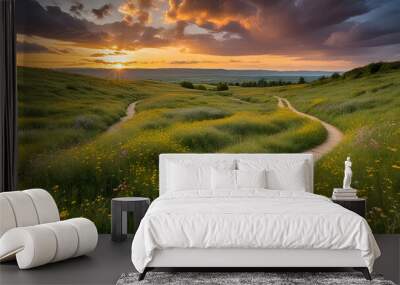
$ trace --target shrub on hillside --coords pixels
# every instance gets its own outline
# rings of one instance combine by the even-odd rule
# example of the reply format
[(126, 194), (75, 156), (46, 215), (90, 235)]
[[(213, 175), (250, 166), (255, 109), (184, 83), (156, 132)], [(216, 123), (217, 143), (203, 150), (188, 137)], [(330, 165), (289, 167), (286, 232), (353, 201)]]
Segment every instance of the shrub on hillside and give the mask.
[(331, 77), (333, 79), (339, 79), (340, 78), (340, 74), (336, 72), (332, 74)]
[(219, 82), (216, 87), (217, 92), (218, 91), (222, 91), (229, 90), (229, 88), (227, 84), (228, 83)]
[(372, 63), (367, 66), (367, 69), (370, 74), (373, 74), (377, 72), (381, 69), (383, 63), (381, 62), (377, 62), (379, 63)]
[(193, 82), (186, 81), (181, 82), (180, 84), (183, 88), (194, 89), (194, 87), (192, 83)]
[(196, 88), (194, 89), (203, 90), (205, 90), (203, 91), (207, 90), (205, 86), (203, 85), (198, 85), (194, 87)]

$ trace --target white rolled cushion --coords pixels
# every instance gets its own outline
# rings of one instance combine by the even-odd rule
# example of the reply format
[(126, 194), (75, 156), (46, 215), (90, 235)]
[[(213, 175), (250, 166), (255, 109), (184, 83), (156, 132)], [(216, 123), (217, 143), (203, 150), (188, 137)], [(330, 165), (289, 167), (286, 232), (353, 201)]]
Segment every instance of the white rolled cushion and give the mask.
[(93, 222), (85, 218), (75, 218), (63, 221), (72, 225), (76, 229), (78, 236), (78, 247), (74, 255), (74, 257), (82, 255), (88, 253), (92, 251), (96, 248), (98, 240), (98, 234), (97, 229)]
[(12, 207), (11, 206), (9, 201), (5, 197), (1, 195), (3, 193), (0, 193), (0, 237), (6, 232), (11, 229), (17, 227), (16, 222)]
[(16, 258), (20, 269), (26, 269), (42, 265), (50, 262), (54, 262), (88, 253), (96, 247), (98, 239), (97, 230), (95, 226), (90, 220), (83, 218), (77, 218), (64, 221), (59, 221), (59, 216), (57, 207), (53, 198), (48, 192), (42, 189), (29, 189), (31, 190), (7, 192), (0, 193), (0, 262)]
[(73, 257), (74, 257), (78, 249), (78, 243), (79, 241), (78, 234), (74, 226), (67, 222), (63, 221), (64, 222), (58, 222), (43, 224), (43, 226), (48, 228), (52, 230), (56, 237), (57, 247), (56, 252), (51, 262), (55, 262)]
[(278, 160), (272, 161), (260, 159), (258, 160), (252, 160), (240, 159), (238, 162), (238, 170), (260, 170), (267, 169), (267, 188), (274, 190), (301, 191), (305, 191), (308, 187), (307, 182), (308, 184), (307, 178), (308, 176), (306, 171), (308, 171), (306, 161), (290, 160)]
[(55, 222), (60, 220), (58, 208), (52, 196), (46, 191), (42, 189), (28, 189), (21, 192), (28, 194), (32, 200), (34, 205), (35, 206), (39, 221), (39, 225), (40, 224)]
[(14, 214), (17, 227), (22, 227), (36, 225), (39, 223), (37, 212), (32, 200), (29, 195), (21, 191), (13, 191), (9, 192), (4, 192), (0, 194), (7, 199), (10, 204)]
[(211, 180), (212, 190), (216, 191), (223, 190), (232, 191), (236, 189), (236, 170), (226, 169), (218, 169), (212, 168), (211, 171)]
[(258, 189), (267, 187), (267, 171), (264, 169), (260, 170), (238, 170), (236, 171), (237, 187), (238, 189), (243, 188), (256, 188)]
[(35, 225), (37, 226), (22, 227), (14, 228), (6, 232), (0, 239), (0, 260), (6, 260), (15, 255), (20, 269), (26, 269), (39, 266), (51, 262), (55, 255), (57, 246), (56, 237), (52, 230), (42, 225)]
[(97, 230), (95, 226), (90, 220), (83, 218), (74, 218), (74, 219), (26, 227), (20, 227), (14, 228), (6, 232), (0, 239), (0, 261), (10, 260), (16, 257), (18, 265), (20, 269), (27, 269), (62, 260), (82, 255), (94, 250), (97, 244), (98, 238)]

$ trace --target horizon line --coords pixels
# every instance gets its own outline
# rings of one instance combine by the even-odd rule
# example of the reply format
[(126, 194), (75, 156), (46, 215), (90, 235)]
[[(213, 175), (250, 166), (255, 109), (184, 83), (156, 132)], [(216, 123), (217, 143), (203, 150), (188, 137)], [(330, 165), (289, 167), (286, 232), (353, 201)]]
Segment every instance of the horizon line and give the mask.
[(17, 67), (29, 68), (46, 69), (52, 70), (61, 69), (84, 69), (113, 70), (117, 71), (130, 70), (161, 70), (165, 69), (188, 70), (188, 69), (193, 70), (215, 70), (238, 71), (260, 71), (283, 72), (314, 72), (335, 73), (335, 72), (342, 73), (349, 70), (290, 70), (268, 69), (239, 69), (231, 68), (233, 69), (221, 68), (206, 68), (184, 67), (164, 67), (154, 68), (132, 67), (120, 68), (120, 69), (109, 67), (41, 67), (33, 66), (17, 65)]

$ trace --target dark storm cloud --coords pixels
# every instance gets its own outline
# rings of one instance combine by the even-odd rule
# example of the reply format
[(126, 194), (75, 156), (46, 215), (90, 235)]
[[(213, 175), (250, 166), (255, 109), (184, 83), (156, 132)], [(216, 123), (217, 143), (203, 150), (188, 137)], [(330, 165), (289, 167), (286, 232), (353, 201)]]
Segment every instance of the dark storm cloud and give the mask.
[(336, 31), (332, 33), (326, 41), (326, 44), (336, 47), (353, 47), (357, 46), (366, 47), (380, 46), (396, 44), (400, 44), (400, 4), (397, 0), (392, 2), (378, 10), (372, 12), (366, 19), (366, 20)]
[(76, 18), (67, 13), (63, 12), (58, 6), (49, 6), (44, 8), (34, 0), (24, 0), (22, 1), (16, 1), (16, 27), (17, 33), (31, 36), (31, 35), (54, 39), (74, 42), (83, 44), (87, 46), (91, 46), (104, 41), (108, 34), (100, 30), (96, 31), (92, 28), (96, 25), (88, 21)]
[(23, 42), (18, 41), (16, 44), (16, 52), (19, 53), (53, 53), (55, 52), (50, 50), (46, 47), (38, 44), (33, 43)]
[(124, 21), (116, 22), (109, 24), (99, 25), (84, 19), (74, 17), (63, 11), (57, 6), (48, 6), (44, 8), (35, 0), (24, 0), (22, 1), (16, 1), (17, 6), (16, 23), (17, 33), (31, 36), (35, 36), (71, 42), (77, 46), (97, 48), (107, 48), (113, 45), (117, 45), (120, 49), (124, 48), (135, 49), (148, 46), (153, 47), (166, 46), (168, 44), (167, 40), (162, 38), (163, 28), (146, 27), (141, 23), (127, 23)]
[(98, 18), (96, 19), (102, 19), (106, 16), (110, 15), (113, 6), (110, 4), (106, 4), (97, 9), (92, 9), (92, 13)]
[[(157, 9), (153, 0), (124, 0), (118, 8), (124, 20), (100, 25), (81, 18), (72, 17), (75, 11), (63, 12), (57, 5), (44, 8), (34, 0), (17, 1), (17, 29), (18, 33), (68, 41), (77, 45), (101, 48), (116, 45), (120, 48), (137, 49), (149, 47), (181, 46), (192, 52), (220, 55), (247, 55), (272, 54), (310, 58), (339, 59), (357, 57), (366, 57), (373, 55), (376, 59), (380, 55), (387, 57), (398, 55), (400, 43), (400, 9), (399, 0), (285, 0), (170, 0), (166, 14), (166, 18), (174, 23), (173, 27), (153, 27), (148, 25), (151, 9)], [(95, 10), (97, 18), (103, 18), (110, 10), (107, 4)], [(193, 26), (202, 28), (200, 33), (188, 33), (187, 28)]]
[[(265, 1), (261, 0), (229, 0), (223, 1), (205, 0), (201, 1), (191, 0), (180, 1), (172, 0), (167, 13), (170, 20), (183, 21), (187, 24), (195, 24), (209, 31), (209, 34), (199, 35), (187, 35), (181, 39), (192, 51), (228, 55), (272, 54), (293, 55), (303, 55), (320, 53), (326, 55), (357, 55), (362, 51), (369, 52), (364, 47), (375, 47), (399, 43), (400, 23), (399, 1), (367, 1), (357, 0), (353, 1), (339, 0), (278, 0)], [(355, 18), (365, 16), (361, 21)], [(220, 38), (215, 37), (220, 32)]]
[(170, 39), (164, 38), (164, 29), (145, 26), (141, 23), (133, 23), (133, 24), (124, 21), (120, 22), (115, 22), (110, 24), (106, 24), (102, 26), (102, 30), (109, 31), (112, 36), (110, 42), (114, 43), (120, 48), (125, 48), (135, 50), (140, 48), (151, 47), (164, 47), (170, 45)]
[(84, 9), (84, 5), (83, 4), (79, 2), (75, 2), (70, 8), (70, 12), (75, 15), (77, 16), (81, 16), (81, 12), (82, 13)]

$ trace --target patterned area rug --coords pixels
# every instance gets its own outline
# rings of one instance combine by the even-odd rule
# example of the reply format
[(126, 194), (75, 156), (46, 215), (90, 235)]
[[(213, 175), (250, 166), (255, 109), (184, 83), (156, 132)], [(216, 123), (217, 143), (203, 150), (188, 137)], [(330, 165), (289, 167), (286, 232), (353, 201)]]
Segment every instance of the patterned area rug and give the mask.
[(162, 285), (166, 284), (177, 285), (192, 284), (235, 285), (257, 284), (278, 285), (318, 284), (331, 285), (356, 285), (360, 284), (377, 285), (396, 285), (391, 281), (385, 280), (380, 276), (373, 275), (373, 281), (366, 280), (360, 272), (320, 272), (316, 273), (308, 272), (221, 272), (148, 272), (144, 280), (138, 281), (138, 273), (134, 273), (122, 274), (116, 285), (139, 285), (153, 284)]

